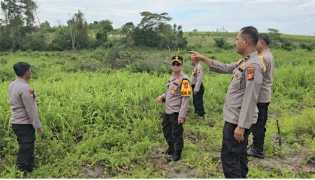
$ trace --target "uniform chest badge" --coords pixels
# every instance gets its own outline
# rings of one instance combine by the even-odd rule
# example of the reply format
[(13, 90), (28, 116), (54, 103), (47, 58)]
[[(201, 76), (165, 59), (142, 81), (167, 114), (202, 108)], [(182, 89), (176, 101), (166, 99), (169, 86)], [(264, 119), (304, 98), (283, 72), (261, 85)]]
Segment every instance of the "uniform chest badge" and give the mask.
[(179, 80), (175, 80), (177, 81), (173, 81), (170, 86), (170, 93), (174, 95), (175, 95), (178, 89), (179, 84)]
[(176, 94), (176, 90), (177, 89), (173, 88), (169, 91), (171, 91), (171, 94), (174, 94), (172, 95)]
[(254, 67), (251, 65), (250, 64), (247, 68), (247, 80), (254, 80), (255, 72), (255, 67)]
[(29, 95), (35, 99), (36, 98), (35, 91), (33, 89), (29, 89)]

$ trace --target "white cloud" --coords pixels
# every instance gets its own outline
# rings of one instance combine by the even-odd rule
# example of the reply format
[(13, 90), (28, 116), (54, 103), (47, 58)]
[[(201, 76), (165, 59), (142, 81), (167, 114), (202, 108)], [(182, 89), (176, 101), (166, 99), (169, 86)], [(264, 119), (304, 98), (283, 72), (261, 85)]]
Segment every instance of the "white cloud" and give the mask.
[(41, 21), (48, 20), (54, 24), (65, 23), (71, 17), (73, 13), (79, 9), (83, 12), (88, 21), (107, 19), (112, 20), (115, 26), (118, 27), (127, 22), (132, 21), (136, 23), (140, 20), (140, 12), (146, 10), (157, 12), (168, 12), (173, 19), (172, 23), (182, 24), (185, 30), (190, 30), (196, 28), (202, 30), (215, 30), (216, 28), (224, 26), (231, 31), (236, 31), (243, 26), (251, 24), (256, 26), (260, 29), (264, 30), (270, 27), (274, 27), (280, 29), (280, 31), (289, 33), (310, 34), (315, 33), (315, 0), (37, 0), (39, 7), (39, 16)]

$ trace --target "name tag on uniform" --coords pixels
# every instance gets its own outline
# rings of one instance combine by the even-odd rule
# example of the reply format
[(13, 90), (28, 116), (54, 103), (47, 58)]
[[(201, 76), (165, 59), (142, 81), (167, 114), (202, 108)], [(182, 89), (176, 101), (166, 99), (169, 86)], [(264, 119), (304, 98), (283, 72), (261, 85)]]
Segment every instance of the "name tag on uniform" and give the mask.
[(247, 80), (254, 80), (255, 72), (255, 67), (254, 67), (251, 65), (250, 64), (247, 68)]

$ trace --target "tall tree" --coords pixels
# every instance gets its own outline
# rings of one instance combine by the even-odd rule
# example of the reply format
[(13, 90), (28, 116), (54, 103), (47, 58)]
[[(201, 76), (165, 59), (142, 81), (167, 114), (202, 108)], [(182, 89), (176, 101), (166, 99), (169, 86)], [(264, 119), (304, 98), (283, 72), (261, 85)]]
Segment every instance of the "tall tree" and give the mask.
[(96, 37), (97, 45), (103, 45), (106, 41), (107, 43), (108, 38), (108, 34), (112, 31), (114, 30), (113, 26), (111, 21), (107, 20), (103, 20), (99, 22), (94, 22), (95, 29), (96, 33)]
[(32, 0), (2, 0), (1, 3), (1, 8), (4, 14), (5, 18), (5, 23), (8, 25), (13, 23), (18, 19), (23, 22), (23, 25), (28, 26), (26, 27), (32, 28), (34, 24), (35, 20), (35, 15), (34, 15), (37, 8), (37, 4)]
[(6, 33), (8, 37), (7, 36), (9, 43), (10, 41), (10, 49), (15, 50), (20, 48), (20, 43), (24, 36), (23, 21), (22, 8), (21, 10), (20, 3), (16, 0), (3, 0), (1, 3), (1, 8), (3, 12), (5, 17), (4, 22), (5, 28), (3, 28), (3, 32), (1, 33)]
[(127, 22), (129, 23), (124, 24), (121, 29), (123, 31), (121, 32), (127, 35), (133, 32), (135, 28), (134, 24), (131, 22)]
[(134, 40), (133, 33), (134, 32), (136, 27), (135, 26), (132, 22), (128, 22), (121, 27), (121, 31), (125, 36), (124, 41), (125, 41), (124, 43), (129, 46), (133, 46), (135, 44)]
[(161, 49), (168, 48), (181, 48), (185, 47), (187, 43), (183, 36), (183, 34), (181, 26), (173, 25), (168, 23), (172, 18), (166, 13), (154, 13), (145, 11), (141, 13), (142, 18), (140, 22), (134, 30), (131, 36), (133, 38), (135, 45), (140, 46), (145, 46), (161, 48)]
[(148, 29), (153, 29), (157, 28), (162, 24), (167, 22), (171, 20), (172, 18), (167, 15), (169, 14), (165, 12), (163, 13), (157, 14), (159, 13), (153, 13), (148, 11), (145, 11), (140, 13), (141, 17), (142, 15), (142, 19), (139, 25), (138, 26), (139, 28)]
[(29, 29), (33, 28), (35, 20), (35, 13), (37, 9), (37, 7), (36, 3), (32, 0), (20, 0), (24, 15), (25, 23), (26, 23), (26, 27), (30, 28)]
[(6, 33), (10, 42), (11, 42), (10, 49), (15, 50), (21, 48), (23, 38), (25, 37), (26, 33), (31, 31), (34, 24), (34, 13), (37, 7), (36, 3), (32, 0), (2, 0), (1, 3), (1, 9), (4, 15), (4, 19), (2, 22), (3, 26), (2, 31)]
[(88, 25), (84, 18), (84, 14), (80, 11), (76, 12), (78, 13), (75, 13), (72, 19), (68, 21), (68, 24), (70, 32), (72, 47), (73, 50), (87, 47), (88, 43)]

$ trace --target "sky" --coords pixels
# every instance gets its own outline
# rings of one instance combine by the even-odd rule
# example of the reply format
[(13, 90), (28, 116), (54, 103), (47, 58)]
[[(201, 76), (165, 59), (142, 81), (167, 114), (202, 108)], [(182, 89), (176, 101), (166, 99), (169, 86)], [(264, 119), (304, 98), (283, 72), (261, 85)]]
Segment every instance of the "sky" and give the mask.
[(275, 28), (279, 30), (283, 33), (294, 34), (315, 35), (315, 0), (35, 0), (38, 5), (38, 17), (41, 22), (48, 20), (51, 24), (56, 25), (65, 24), (67, 20), (71, 18), (74, 13), (79, 10), (83, 12), (87, 21), (90, 22), (97, 20), (110, 19), (113, 23), (114, 27), (120, 27), (127, 22), (133, 21), (136, 25), (140, 21), (141, 17), (139, 13), (143, 11), (149, 11), (157, 13), (168, 12), (172, 19), (171, 23), (175, 23), (183, 26), (185, 32), (195, 29), (199, 31), (214, 31), (218, 29), (225, 29), (231, 32), (235, 32), (244, 26), (251, 25), (257, 27), (259, 31), (266, 32), (268, 28)]

